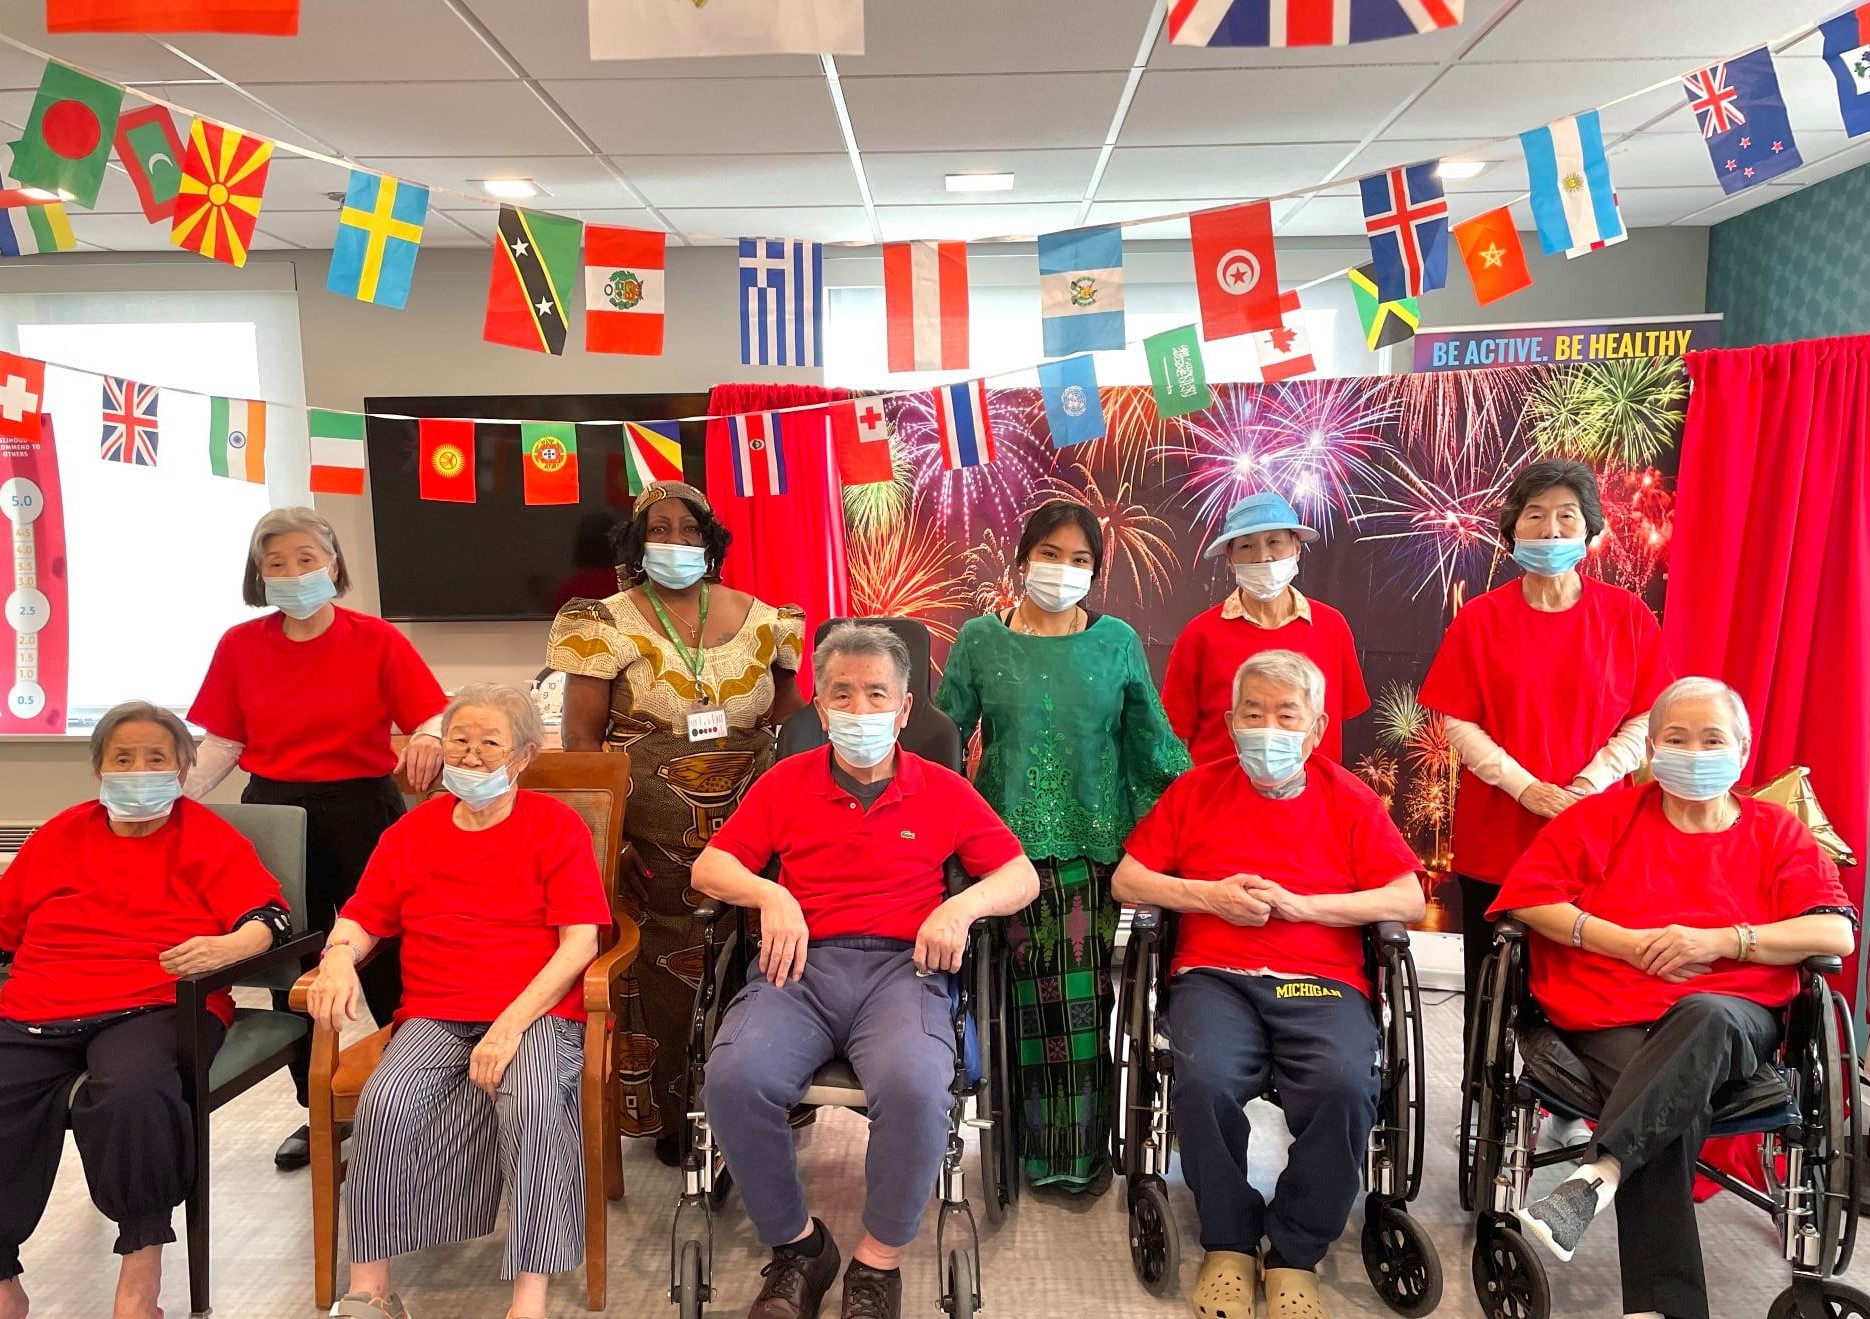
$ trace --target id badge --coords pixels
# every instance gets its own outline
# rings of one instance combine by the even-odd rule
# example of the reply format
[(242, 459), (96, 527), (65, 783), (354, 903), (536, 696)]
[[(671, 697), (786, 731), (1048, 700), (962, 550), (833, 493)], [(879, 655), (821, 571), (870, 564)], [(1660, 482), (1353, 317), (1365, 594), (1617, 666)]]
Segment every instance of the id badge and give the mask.
[(725, 709), (715, 706), (691, 711), (687, 716), (687, 739), (692, 743), (704, 742), (724, 739), (729, 731)]

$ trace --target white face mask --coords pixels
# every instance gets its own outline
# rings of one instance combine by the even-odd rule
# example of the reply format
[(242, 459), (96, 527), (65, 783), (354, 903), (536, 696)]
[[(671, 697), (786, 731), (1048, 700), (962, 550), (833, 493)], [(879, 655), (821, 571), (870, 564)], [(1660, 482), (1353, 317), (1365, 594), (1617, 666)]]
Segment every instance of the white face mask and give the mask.
[(1249, 563), (1238, 563), (1234, 565), (1235, 580), (1242, 591), (1259, 601), (1271, 601), (1284, 592), (1297, 575), (1299, 562), (1296, 557)]
[(896, 724), (901, 709), (861, 714), (827, 709), (826, 714), (828, 739), (846, 762), (858, 768), (869, 768), (882, 763), (896, 746), (898, 735)]
[(1039, 562), (1028, 565), (1025, 581), (1025, 594), (1035, 605), (1049, 613), (1063, 612), (1076, 606), (1087, 595), (1093, 579), (1092, 570), (1059, 563)]

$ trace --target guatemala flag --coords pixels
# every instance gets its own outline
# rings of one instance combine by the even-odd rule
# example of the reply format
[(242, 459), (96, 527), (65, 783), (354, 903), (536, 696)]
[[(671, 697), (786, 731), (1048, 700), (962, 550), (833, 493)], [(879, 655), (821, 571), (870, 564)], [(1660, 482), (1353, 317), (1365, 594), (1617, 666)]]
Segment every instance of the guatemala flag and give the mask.
[(1847, 135), (1854, 137), (1870, 132), (1870, 4), (1862, 4), (1822, 24), (1823, 57), (1837, 81), (1841, 113)]
[(984, 380), (977, 379), (941, 386), (934, 391), (940, 443), (945, 467), (950, 470), (981, 466), (993, 462), (996, 456), (994, 440), (988, 414)]
[(1577, 255), (1623, 240), (1625, 233), (1604, 148), (1598, 112), (1594, 110), (1520, 134), (1531, 187), (1531, 206), (1545, 253)]
[(1103, 437), (1106, 431), (1093, 360), (1088, 354), (1061, 361), (1045, 363), (1038, 368), (1044, 408), (1054, 448), (1063, 448)]
[(1044, 352), (1047, 357), (1059, 357), (1086, 351), (1123, 349), (1125, 342), (1121, 227), (1108, 225), (1040, 236), (1037, 247), (1042, 301)]

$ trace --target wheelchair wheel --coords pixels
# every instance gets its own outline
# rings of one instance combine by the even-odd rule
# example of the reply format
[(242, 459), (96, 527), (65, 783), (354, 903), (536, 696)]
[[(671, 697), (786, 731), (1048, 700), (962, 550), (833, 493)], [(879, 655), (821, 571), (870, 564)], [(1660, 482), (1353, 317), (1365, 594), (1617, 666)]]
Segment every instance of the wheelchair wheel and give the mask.
[(1483, 1220), (1478, 1226), (1472, 1258), (1472, 1278), (1477, 1298), (1487, 1319), (1549, 1319), (1551, 1308), (1550, 1286), (1542, 1262), (1535, 1253), (1535, 1247), (1517, 1231), (1499, 1222)]
[(1434, 1310), (1442, 1297), (1443, 1279), (1438, 1253), (1423, 1227), (1397, 1204), (1373, 1195), (1367, 1199), (1361, 1243), (1363, 1261), (1371, 1283), (1386, 1307), (1408, 1319), (1420, 1319)]
[(1139, 1179), (1130, 1189), (1130, 1246), (1133, 1268), (1138, 1279), (1150, 1294), (1159, 1297), (1173, 1295), (1179, 1280), (1179, 1233), (1167, 1197), (1167, 1188), (1158, 1177)]
[(983, 1123), (978, 1129), (978, 1157), (984, 1218), (990, 1226), (998, 1226), (1006, 1217), (1006, 1205), (1001, 1186), (1003, 1161), (999, 1146), (1004, 1137), (1004, 1118), (983, 1092), (982, 1105), (986, 1110)]
[(1788, 1287), (1776, 1297), (1769, 1311), (1769, 1319), (1870, 1319), (1870, 1295), (1857, 1288), (1833, 1279), (1818, 1284), (1822, 1292), (1823, 1310), (1821, 1315), (1804, 1314), (1798, 1309), (1794, 1287)]
[(1859, 1114), (1861, 1087), (1858, 1082), (1855, 1038), (1848, 1005), (1841, 996), (1825, 988), (1825, 1015), (1820, 1025), (1819, 1055), (1825, 1076), (1823, 1088), (1825, 1145), (1823, 1166), (1814, 1168), (1823, 1252), (1820, 1258), (1831, 1273), (1841, 1273), (1848, 1267), (1854, 1248), (1857, 1216), (1863, 1190), (1861, 1182), (1862, 1124)]
[(680, 1319), (701, 1319), (704, 1310), (701, 1244), (690, 1240), (683, 1245), (679, 1264), (677, 1301)]
[(946, 1269), (946, 1294), (943, 1298), (943, 1310), (955, 1319), (972, 1319), (979, 1309), (974, 1288), (974, 1269), (972, 1259), (966, 1251), (958, 1250), (949, 1254)]
[(711, 1210), (718, 1212), (724, 1204), (733, 1187), (732, 1175), (723, 1163), (716, 1171), (712, 1188), (709, 1194), (709, 1206)]
[[(1488, 1067), (1485, 1058), (1478, 1059), (1463, 1093), (1462, 1130), (1458, 1135), (1462, 1173), (1460, 1191), (1464, 1210), (1486, 1213), (1492, 1211), (1492, 1185), (1498, 1173), (1512, 1111), (1512, 1097), (1503, 1083), (1512, 1071), (1513, 1059), (1509, 1056)], [(1481, 1002), (1479, 1023), (1483, 1040), (1496, 1042), (1501, 1049), (1512, 1049), (1504, 1021), (1508, 1004), (1505, 996), (1490, 994)]]

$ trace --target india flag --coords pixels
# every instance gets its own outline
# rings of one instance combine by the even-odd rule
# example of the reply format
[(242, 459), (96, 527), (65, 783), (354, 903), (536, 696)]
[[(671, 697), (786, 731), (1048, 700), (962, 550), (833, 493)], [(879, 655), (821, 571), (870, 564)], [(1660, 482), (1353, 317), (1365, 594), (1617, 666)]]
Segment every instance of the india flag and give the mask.
[(210, 465), (214, 475), (261, 484), (265, 483), (266, 403), (253, 400), (217, 397), (212, 398), (210, 406)]
[(364, 493), (366, 464), (365, 453), (365, 419), (362, 414), (337, 410), (311, 409), (308, 416), (311, 466), (310, 487), (314, 493), (360, 495)]
[(0, 257), (8, 258), (73, 250), (76, 242), (65, 207), (59, 200), (30, 195), (20, 189), (0, 190)]

